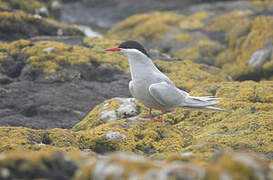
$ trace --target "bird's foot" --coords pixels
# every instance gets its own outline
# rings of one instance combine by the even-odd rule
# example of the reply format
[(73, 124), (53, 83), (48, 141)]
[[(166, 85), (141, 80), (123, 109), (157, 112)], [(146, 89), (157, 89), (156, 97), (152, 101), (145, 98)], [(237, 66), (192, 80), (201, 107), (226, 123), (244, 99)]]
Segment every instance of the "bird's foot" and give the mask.
[(152, 108), (149, 108), (149, 113), (145, 118), (153, 119), (152, 118)]
[(160, 118), (154, 119), (154, 122), (163, 122), (163, 118), (161, 116)]
[(149, 114), (144, 118), (152, 119), (152, 115), (150, 114)]
[(161, 110), (161, 113), (160, 118), (156, 119), (153, 120), (156, 122), (163, 122), (163, 115), (165, 112), (165, 110)]

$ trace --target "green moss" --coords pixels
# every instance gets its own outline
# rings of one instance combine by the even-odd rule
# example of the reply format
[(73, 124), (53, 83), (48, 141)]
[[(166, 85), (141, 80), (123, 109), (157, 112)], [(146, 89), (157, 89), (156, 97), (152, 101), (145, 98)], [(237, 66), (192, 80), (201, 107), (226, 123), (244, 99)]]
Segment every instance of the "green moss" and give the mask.
[(231, 25), (235, 23), (237, 21), (243, 18), (252, 14), (252, 12), (250, 11), (232, 11), (219, 17), (215, 17), (215, 19), (210, 23), (212, 24), (208, 25), (207, 30), (212, 31), (227, 31)]
[(182, 19), (183, 19), (183, 16), (174, 13), (168, 12), (153, 12), (155, 13), (146, 14), (142, 14), (134, 15), (128, 18), (117, 25), (107, 33), (107, 37), (109, 37), (113, 39), (131, 39), (138, 40), (143, 42), (145, 40), (155, 40), (165, 33), (171, 29), (171, 27), (176, 26), (178, 22)]

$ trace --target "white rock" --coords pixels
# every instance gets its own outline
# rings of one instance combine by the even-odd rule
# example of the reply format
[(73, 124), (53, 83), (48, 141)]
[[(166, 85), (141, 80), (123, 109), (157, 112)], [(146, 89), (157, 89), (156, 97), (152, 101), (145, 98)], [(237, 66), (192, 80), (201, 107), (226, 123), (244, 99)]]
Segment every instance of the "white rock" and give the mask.
[(119, 119), (116, 112), (114, 110), (110, 111), (106, 111), (108, 110), (101, 112), (101, 116), (100, 120), (104, 122), (108, 122), (115, 121)]
[(58, 29), (57, 31), (57, 35), (60, 36), (64, 35), (63, 34), (63, 30), (62, 29)]
[(268, 60), (269, 60), (271, 53), (271, 48), (269, 48), (265, 49), (259, 50), (253, 53), (248, 62), (248, 64), (251, 68), (252, 67), (256, 69), (261, 69), (262, 65)]
[(85, 34), (85, 36), (90, 37), (101, 37), (103, 36), (99, 33), (95, 31), (91, 28), (89, 26), (79, 25), (74, 26)]
[(112, 140), (123, 139), (127, 137), (127, 136), (123, 134), (118, 131), (113, 131), (111, 130), (107, 132), (106, 135), (106, 139), (108, 140)]
[(49, 47), (42, 50), (45, 52), (50, 53), (55, 50), (55, 47)]
[(135, 100), (134, 98), (114, 98), (116, 99), (122, 102), (122, 103), (117, 111), (118, 116), (120, 117), (124, 115), (131, 117), (137, 115), (137, 111), (136, 107)]
[(52, 2), (51, 7), (52, 10), (57, 10), (61, 9), (61, 3), (58, 1), (56, 0)]

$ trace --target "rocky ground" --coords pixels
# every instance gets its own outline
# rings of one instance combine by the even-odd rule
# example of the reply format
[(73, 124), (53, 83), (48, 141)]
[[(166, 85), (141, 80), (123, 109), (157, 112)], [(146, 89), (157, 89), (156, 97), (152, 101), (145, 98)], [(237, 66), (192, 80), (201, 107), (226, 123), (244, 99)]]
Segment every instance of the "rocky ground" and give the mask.
[[(132, 1), (106, 1), (84, 0), (78, 1), (58, 0), (14, 0), (10, 1), (0, 0), (0, 172), (0, 179), (171, 179), (273, 179), (273, 16), (273, 1), (228, 1), (216, 2), (208, 0), (184, 1), (142, 1), (131, 9)], [(130, 78), (127, 58), (121, 54), (102, 51), (106, 48), (114, 46), (127, 39), (138, 40), (146, 46), (158, 68), (172, 79), (178, 87), (196, 96), (211, 95), (224, 98), (218, 107), (232, 111), (231, 113), (178, 109), (168, 112), (164, 116), (165, 122), (159, 123), (143, 118), (149, 110), (130, 96), (128, 88)], [(90, 25), (105, 37), (86, 37), (86, 33), (79, 28), (81, 24)], [(155, 118), (159, 115), (159, 111), (153, 111)]]

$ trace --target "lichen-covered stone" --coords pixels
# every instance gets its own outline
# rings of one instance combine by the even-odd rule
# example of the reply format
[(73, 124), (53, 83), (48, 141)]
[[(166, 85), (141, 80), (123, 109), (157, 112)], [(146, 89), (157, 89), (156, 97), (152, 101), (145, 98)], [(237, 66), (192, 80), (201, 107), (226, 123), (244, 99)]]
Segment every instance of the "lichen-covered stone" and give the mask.
[(236, 21), (240, 20), (245, 17), (252, 14), (253, 13), (249, 10), (241, 11), (237, 10), (239, 11), (232, 11), (219, 17), (216, 16), (215, 19), (212, 20), (211, 24), (208, 25), (207, 29), (211, 31), (224, 31), (229, 30), (227, 29), (233, 25)]
[[(258, 71), (253, 67), (249, 66), (248, 62), (249, 62), (254, 53), (260, 50), (267, 49), (271, 51), (273, 46), (269, 46), (272, 44), (273, 30), (272, 32), (273, 22), (273, 18), (270, 16), (260, 16), (250, 21), (246, 20), (239, 22), (235, 25), (229, 30), (227, 35), (228, 43), (228, 48), (220, 54), (217, 61), (221, 63), (218, 64), (222, 64), (223, 69), (231, 75), (234, 79), (238, 80), (242, 80), (249, 79), (258, 80), (262, 78), (270, 78), (272, 71), (267, 68), (263, 70), (263, 64), (268, 64), (265, 66), (270, 66), (272, 57), (267, 58), (260, 66), (261, 67)], [(231, 52), (234, 55), (230, 55)]]
[(28, 128), (18, 127), (0, 127), (0, 135), (2, 140), (0, 143), (0, 152), (17, 151), (29, 151), (33, 150), (37, 151), (44, 150), (57, 150), (70, 151), (78, 149), (78, 143), (75, 134), (74, 134), (68, 130), (63, 129), (43, 130), (36, 130)]
[[(58, 22), (52, 19), (45, 19), (29, 14), (26, 13), (22, 11), (15, 11), (13, 12), (4, 11), (0, 12), (0, 36), (1, 40), (7, 40), (9, 41), (23, 38), (27, 38), (40, 35), (83, 35), (83, 33), (73, 26)], [(58, 31), (62, 31), (62, 34), (58, 34)]]
[[(243, 150), (259, 152), (270, 156), (271, 148), (273, 100), (273, 86), (272, 81), (266, 81), (258, 83), (249, 81), (241, 83), (231, 82), (214, 83), (193, 87), (190, 94), (195, 95), (215, 95), (219, 97), (225, 98), (219, 107), (232, 111), (233, 113), (192, 110), (181, 108), (176, 108), (175, 110), (164, 115), (165, 123), (160, 124), (146, 119), (142, 119), (148, 112), (149, 109), (138, 103), (139, 114), (134, 118), (128, 118), (120, 117), (120, 120), (100, 124), (101, 110), (102, 106), (118, 103), (115, 99), (108, 101), (97, 107), (81, 122), (72, 129), (83, 134), (81, 144), (85, 144), (84, 150), (89, 148), (97, 152), (104, 150), (111, 151), (119, 150), (136, 152), (150, 155), (155, 157), (160, 154), (164, 157), (173, 152), (191, 152), (195, 155), (203, 159), (208, 159), (216, 152), (224, 150)], [(110, 141), (106, 138), (108, 131), (118, 132), (125, 135), (127, 138), (120, 138)], [(111, 110), (118, 109), (120, 106), (111, 106)]]
[(214, 60), (218, 53), (222, 51), (224, 48), (222, 45), (217, 42), (206, 40), (201, 40), (194, 45), (194, 46), (182, 49), (174, 53), (174, 57), (176, 57), (185, 60), (191, 60), (198, 63), (208, 64), (212, 65), (215, 64)]
[(21, 152), (5, 153), (6, 154), (0, 153), (0, 178), (4, 180), (13, 179), (72, 179), (81, 162), (85, 162), (78, 158), (77, 161), (73, 158), (73, 154), (69, 154), (59, 151), (51, 151), (33, 152), (35, 151), (29, 152), (25, 152), (19, 151)]
[(174, 14), (176, 13), (166, 12), (161, 13), (159, 12), (153, 12), (155, 13), (145, 14), (141, 14), (132, 16), (128, 18), (120, 23), (107, 33), (107, 37), (109, 37), (115, 39), (133, 39), (138, 40), (143, 42), (144, 41), (155, 40), (165, 33), (169, 30), (174, 26), (177, 26), (177, 23), (184, 18), (182, 15)]

